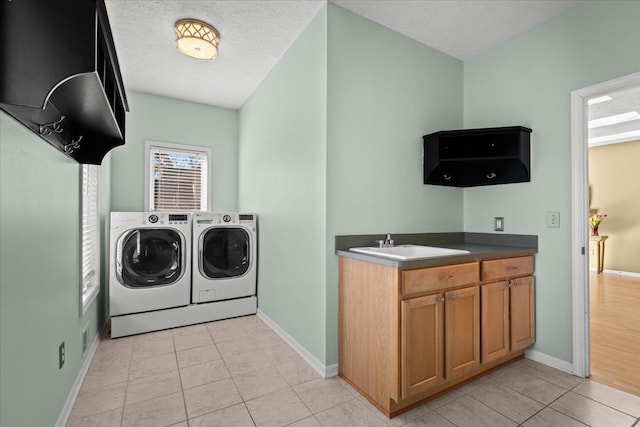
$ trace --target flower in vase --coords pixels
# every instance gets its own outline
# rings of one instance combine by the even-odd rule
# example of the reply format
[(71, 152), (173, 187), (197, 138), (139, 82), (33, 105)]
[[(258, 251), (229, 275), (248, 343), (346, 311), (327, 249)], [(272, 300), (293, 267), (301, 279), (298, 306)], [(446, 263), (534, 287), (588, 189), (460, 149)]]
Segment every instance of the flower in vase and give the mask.
[(596, 227), (600, 225), (603, 220), (608, 215), (604, 214), (594, 214), (589, 217), (589, 225), (592, 227)]

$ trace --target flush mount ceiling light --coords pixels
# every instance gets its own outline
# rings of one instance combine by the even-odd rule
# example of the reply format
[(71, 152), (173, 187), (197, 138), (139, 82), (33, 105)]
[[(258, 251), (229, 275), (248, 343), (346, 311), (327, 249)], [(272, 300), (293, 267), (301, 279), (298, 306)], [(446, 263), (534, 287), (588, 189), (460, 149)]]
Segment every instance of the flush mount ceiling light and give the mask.
[(182, 53), (188, 56), (198, 59), (215, 59), (218, 55), (219, 33), (214, 27), (202, 21), (193, 19), (184, 19), (176, 22), (175, 26), (176, 40), (176, 47)]

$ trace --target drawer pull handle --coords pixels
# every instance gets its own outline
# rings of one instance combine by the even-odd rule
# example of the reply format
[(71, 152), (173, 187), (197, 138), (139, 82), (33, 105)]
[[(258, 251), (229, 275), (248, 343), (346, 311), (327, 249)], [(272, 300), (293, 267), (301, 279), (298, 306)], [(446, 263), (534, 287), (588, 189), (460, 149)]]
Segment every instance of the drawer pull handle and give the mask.
[(511, 271), (516, 270), (520, 267), (516, 266), (507, 266), (507, 270)]
[(447, 275), (449, 276), (444, 276), (440, 277), (440, 280), (442, 281), (451, 280), (452, 280), (456, 277), (453, 275)]

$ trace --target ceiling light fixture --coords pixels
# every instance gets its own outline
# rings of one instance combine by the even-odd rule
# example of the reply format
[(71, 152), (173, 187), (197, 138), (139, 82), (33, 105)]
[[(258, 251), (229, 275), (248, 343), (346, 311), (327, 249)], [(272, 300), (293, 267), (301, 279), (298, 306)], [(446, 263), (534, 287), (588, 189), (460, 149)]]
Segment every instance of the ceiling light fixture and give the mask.
[(202, 21), (193, 19), (185, 19), (175, 22), (176, 44), (177, 49), (182, 53), (188, 56), (198, 59), (215, 59), (218, 55), (218, 48), (220, 36), (217, 30), (212, 26)]
[(612, 100), (613, 99), (609, 96), (605, 95), (605, 96), (598, 97), (589, 99), (588, 101), (588, 105), (592, 105)]

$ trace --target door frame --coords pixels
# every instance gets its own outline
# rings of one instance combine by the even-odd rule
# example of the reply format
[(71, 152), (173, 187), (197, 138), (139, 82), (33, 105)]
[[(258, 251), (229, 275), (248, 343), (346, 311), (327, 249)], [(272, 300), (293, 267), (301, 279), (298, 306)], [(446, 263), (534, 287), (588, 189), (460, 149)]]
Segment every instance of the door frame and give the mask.
[(628, 87), (640, 85), (640, 71), (622, 77), (600, 83), (571, 92), (571, 135), (572, 207), (571, 211), (572, 223), (572, 241), (571, 245), (572, 261), (572, 302), (573, 334), (573, 373), (578, 376), (585, 377), (590, 376), (589, 281), (589, 267), (586, 253), (588, 249), (588, 230), (586, 226), (588, 218), (588, 152), (587, 133), (588, 111), (587, 100), (591, 98), (604, 95), (609, 92), (622, 90)]

